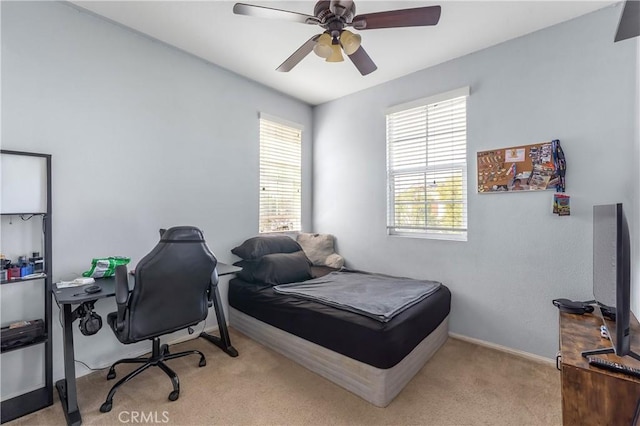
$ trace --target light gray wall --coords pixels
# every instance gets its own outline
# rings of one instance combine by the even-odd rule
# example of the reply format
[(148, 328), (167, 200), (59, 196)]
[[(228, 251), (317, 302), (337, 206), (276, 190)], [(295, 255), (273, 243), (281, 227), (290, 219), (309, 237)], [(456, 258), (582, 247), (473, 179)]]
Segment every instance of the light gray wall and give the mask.
[[(258, 192), (259, 180), (258, 113), (262, 111), (303, 125), (303, 228), (311, 229), (311, 157), (312, 109), (308, 105), (167, 46), (59, 2), (2, 2), (2, 148), (53, 154), (53, 279), (71, 279), (89, 268), (92, 257), (115, 255), (131, 256), (133, 265), (158, 242), (158, 228), (184, 224), (200, 226), (219, 261), (232, 261), (230, 249), (258, 231)], [(150, 350), (149, 342), (125, 346), (118, 342), (106, 326), (95, 337), (76, 336), (76, 358), (94, 366), (103, 366), (131, 352)], [(30, 369), (23, 358), (38, 359), (38, 348), (33, 355), (20, 350), (2, 357), (2, 399), (31, 387), (33, 382), (20, 376)], [(54, 378), (62, 377), (61, 332), (54, 307)], [(2, 304), (21, 303), (20, 294), (2, 285)], [(112, 299), (97, 302), (97, 311), (104, 316), (116, 308)], [(227, 281), (222, 279), (221, 292), (226, 305)], [(215, 316), (211, 310), (206, 324), (215, 326)], [(14, 318), (1, 318), (2, 325)], [(80, 374), (86, 372), (77, 364)]]
[[(624, 202), (635, 238), (638, 234), (637, 177), (638, 157), (634, 143), (635, 84), (637, 39), (614, 44), (613, 39), (620, 11), (619, 5), (407, 76), (314, 108), (314, 231), (336, 234), (338, 250), (346, 259), (349, 267), (392, 274), (439, 280), (453, 291), (450, 331), (552, 359), (558, 348), (558, 313), (550, 300), (561, 297), (577, 300), (592, 299), (592, 204)], [(469, 224), (468, 243), (391, 237), (386, 234), (385, 108), (394, 105), (469, 85), (472, 91), (468, 103), (468, 186)], [(476, 151), (560, 139), (568, 160), (567, 191), (571, 198), (571, 217), (558, 217), (551, 213), (553, 192), (486, 194), (476, 194)]]

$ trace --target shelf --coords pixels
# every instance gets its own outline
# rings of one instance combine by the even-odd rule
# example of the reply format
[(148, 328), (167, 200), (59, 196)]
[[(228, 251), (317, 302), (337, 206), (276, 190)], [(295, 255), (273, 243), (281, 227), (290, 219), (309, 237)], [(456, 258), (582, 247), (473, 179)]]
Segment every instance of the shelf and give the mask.
[(20, 213), (0, 213), (0, 215), (5, 216), (17, 216), (26, 215), (41, 216), (45, 216), (46, 214), (46, 212), (24, 212)]
[(43, 280), (47, 278), (47, 275), (45, 275), (40, 277), (26, 278), (19, 278), (7, 280), (4, 280), (0, 281), (0, 285), (16, 283), (29, 281), (36, 280)]
[(4, 353), (9, 352), (16, 350), (17, 350), (47, 342), (47, 336), (45, 335), (35, 339), (34, 341), (20, 345), (14, 347), (3, 349), (0, 350), (0, 353)]
[[(0, 423), (5, 423), (53, 404), (53, 377), (52, 312), (53, 308), (52, 293), (52, 213), (51, 154), (45, 154), (0, 149), (0, 155), (2, 162), (2, 183), (1, 188), (3, 200), (7, 198), (16, 202), (11, 205), (3, 202), (4, 210), (0, 212), (3, 224), (20, 220), (29, 221), (34, 230), (41, 225), (43, 239), (42, 244), (43, 262), (48, 271), (40, 271), (45, 275), (32, 278), (19, 278), (0, 281), (1, 285), (40, 280), (43, 282), (30, 285), (19, 285), (8, 288), (6, 297), (14, 298), (17, 303), (22, 304), (23, 300), (17, 292), (31, 292), (32, 286), (41, 291), (44, 304), (42, 319), (44, 329), (42, 335), (28, 343), (0, 350), (1, 354), (41, 344), (37, 350), (43, 352), (42, 361), (24, 366), (20, 359), (13, 360), (14, 364), (6, 368), (29, 369), (42, 367), (44, 375), (44, 386), (39, 388), (0, 402)], [(22, 200), (22, 194), (31, 191), (40, 196), (35, 200)], [(19, 353), (4, 358), (4, 362), (11, 362)], [(33, 162), (27, 158), (36, 156), (39, 160)], [(31, 173), (32, 165), (34, 170), (35, 174)]]

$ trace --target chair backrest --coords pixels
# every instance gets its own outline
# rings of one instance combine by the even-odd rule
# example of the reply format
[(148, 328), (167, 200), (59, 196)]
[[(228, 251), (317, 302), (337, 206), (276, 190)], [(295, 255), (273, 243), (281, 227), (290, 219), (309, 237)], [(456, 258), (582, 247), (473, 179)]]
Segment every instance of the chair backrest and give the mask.
[(135, 286), (129, 299), (128, 326), (129, 339), (136, 340), (147, 339), (191, 326), (205, 319), (208, 312), (208, 293), (212, 277), (218, 261), (206, 245), (203, 234), (198, 228), (189, 226), (172, 227), (165, 231), (156, 247), (137, 264), (135, 270)]

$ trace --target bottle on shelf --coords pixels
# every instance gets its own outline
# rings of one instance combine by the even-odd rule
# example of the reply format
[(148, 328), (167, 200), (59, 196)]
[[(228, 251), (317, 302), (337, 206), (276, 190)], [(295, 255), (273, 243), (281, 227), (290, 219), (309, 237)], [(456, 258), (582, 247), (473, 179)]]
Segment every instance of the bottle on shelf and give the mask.
[(8, 264), (6, 260), (5, 255), (0, 253), (0, 281), (4, 281), (8, 280), (8, 274), (7, 267), (8, 269)]
[(44, 272), (44, 258), (40, 256), (40, 252), (33, 252), (31, 258), (30, 256), (29, 261), (33, 266), (33, 273), (40, 273)]
[(20, 267), (20, 276), (23, 277), (27, 276), (28, 275), (33, 274), (33, 266), (30, 264), (25, 264), (25, 265)]
[(32, 257), (23, 256), (19, 256), (17, 263), (11, 263), (11, 260), (6, 259), (4, 255), (0, 254), (0, 281), (6, 282), (35, 274), (44, 274), (44, 257), (40, 256), (40, 252), (32, 252)]
[(20, 278), (21, 274), (21, 269), (19, 266), (15, 265), (12, 264), (8, 270), (8, 279), (16, 278)]

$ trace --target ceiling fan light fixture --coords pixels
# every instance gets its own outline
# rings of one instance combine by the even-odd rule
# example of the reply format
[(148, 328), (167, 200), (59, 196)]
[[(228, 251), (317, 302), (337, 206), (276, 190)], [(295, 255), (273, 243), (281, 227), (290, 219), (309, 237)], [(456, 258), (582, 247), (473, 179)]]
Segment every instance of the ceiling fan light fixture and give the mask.
[(376, 66), (361, 44), (361, 36), (345, 30), (347, 26), (359, 31), (388, 28), (395, 28), (431, 26), (438, 24), (442, 9), (440, 5), (383, 11), (356, 15), (355, 0), (319, 0), (316, 4), (312, 15), (269, 7), (240, 3), (236, 3), (233, 8), (233, 14), (252, 16), (261, 18), (276, 19), (305, 24), (316, 25), (322, 28), (323, 33), (314, 35), (293, 52), (276, 70), (282, 72), (288, 72), (313, 51), (328, 62), (339, 62), (344, 61), (342, 50), (348, 55), (349, 59), (363, 76), (367, 75), (376, 70)]
[(351, 55), (357, 51), (361, 44), (361, 35), (355, 34), (347, 30), (341, 31), (340, 41), (344, 50), (347, 55)]
[(313, 49), (314, 53), (319, 57), (327, 59), (332, 55), (333, 51), (331, 42), (332, 42), (331, 36), (327, 33), (323, 33), (318, 39)]
[(341, 48), (339, 44), (335, 44), (330, 46), (332, 50), (332, 51), (331, 55), (327, 58), (326, 57), (326, 62), (340, 62), (345, 61), (341, 52)]

